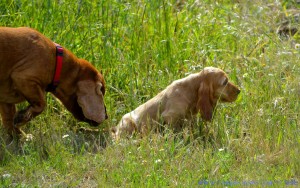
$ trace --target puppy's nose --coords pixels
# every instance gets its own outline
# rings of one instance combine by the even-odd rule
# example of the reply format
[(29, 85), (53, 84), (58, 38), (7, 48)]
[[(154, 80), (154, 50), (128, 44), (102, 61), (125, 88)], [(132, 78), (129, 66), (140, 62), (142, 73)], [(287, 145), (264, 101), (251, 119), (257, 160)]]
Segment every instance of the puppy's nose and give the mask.
[(239, 94), (241, 92), (240, 89), (237, 89), (237, 94)]

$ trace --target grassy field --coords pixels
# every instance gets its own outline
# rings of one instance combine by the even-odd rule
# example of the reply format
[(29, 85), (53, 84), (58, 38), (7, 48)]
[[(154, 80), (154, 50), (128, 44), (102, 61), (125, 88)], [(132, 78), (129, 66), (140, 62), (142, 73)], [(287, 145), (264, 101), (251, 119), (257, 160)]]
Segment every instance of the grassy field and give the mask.
[[(153, 0), (124, 1), (120, 0), (101, 1), (73, 0), (0, 0), (0, 25), (13, 27), (26, 26), (35, 28), (54, 41), (69, 49), (80, 58), (85, 58), (94, 64), (103, 74), (107, 83), (107, 91), (105, 98), (109, 119), (104, 122), (98, 131), (81, 131), (81, 128), (90, 128), (87, 124), (77, 122), (49, 93), (47, 97), (48, 105), (46, 110), (22, 129), (26, 132), (33, 134), (35, 140), (8, 147), (0, 145), (0, 187), (161, 187), (246, 186), (257, 187), (270, 186), (281, 187), (288, 185), (296, 187), (300, 185), (300, 114), (300, 65), (299, 35), (289, 36), (278, 35), (277, 30), (284, 21), (288, 20), (293, 27), (298, 27), (298, 19), (293, 13), (300, 12), (293, 0), (280, 1), (264, 0), (201, 0), (197, 1)], [(213, 122), (205, 124), (198, 116), (192, 122), (186, 122), (187, 128), (177, 135), (169, 131), (163, 134), (155, 133), (141, 139), (137, 137), (115, 144), (105, 130), (116, 125), (122, 116), (150, 98), (163, 89), (174, 80), (202, 70), (205, 66), (215, 66), (225, 70), (232, 81), (240, 87), (242, 92), (236, 102), (231, 104), (218, 104)], [(191, 132), (191, 124), (199, 129)], [(18, 108), (23, 108), (27, 104), (20, 104)]]

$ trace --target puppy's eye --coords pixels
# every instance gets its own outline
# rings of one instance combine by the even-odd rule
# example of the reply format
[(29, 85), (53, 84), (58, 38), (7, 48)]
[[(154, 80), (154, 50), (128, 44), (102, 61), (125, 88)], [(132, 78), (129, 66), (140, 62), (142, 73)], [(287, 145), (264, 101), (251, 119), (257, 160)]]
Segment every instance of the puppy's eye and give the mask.
[(224, 86), (226, 86), (228, 82), (228, 79), (226, 78), (223, 83)]

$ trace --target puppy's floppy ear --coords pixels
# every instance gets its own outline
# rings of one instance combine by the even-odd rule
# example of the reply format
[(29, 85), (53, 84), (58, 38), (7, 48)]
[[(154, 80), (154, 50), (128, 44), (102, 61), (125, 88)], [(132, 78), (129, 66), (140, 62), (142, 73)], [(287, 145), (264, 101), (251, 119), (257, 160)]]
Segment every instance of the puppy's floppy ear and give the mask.
[(102, 84), (98, 83), (93, 82), (95, 81), (87, 80), (82, 80), (84, 81), (79, 81), (77, 84), (78, 88), (77, 93), (77, 101), (79, 105), (82, 109), (84, 115), (87, 119), (92, 120), (98, 123), (99, 123), (103, 122), (106, 118), (106, 112), (104, 103), (103, 99), (104, 97), (101, 91)]
[(214, 106), (210, 100), (210, 90), (209, 86), (207, 86), (203, 81), (200, 85), (198, 92), (197, 110), (200, 112), (202, 118), (207, 121), (211, 121), (212, 119), (213, 114)]

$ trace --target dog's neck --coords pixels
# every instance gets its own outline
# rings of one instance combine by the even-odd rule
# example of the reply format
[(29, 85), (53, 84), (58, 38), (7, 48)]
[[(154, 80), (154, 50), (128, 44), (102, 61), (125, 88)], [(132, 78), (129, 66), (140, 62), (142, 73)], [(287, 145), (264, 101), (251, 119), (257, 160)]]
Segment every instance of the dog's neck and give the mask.
[[(61, 68), (60, 82), (56, 89), (56, 91), (52, 93), (64, 93), (64, 95), (68, 95), (70, 92), (70, 94), (75, 92), (72, 90), (75, 89), (74, 86), (77, 80), (69, 79), (70, 78), (74, 78), (78, 77), (78, 76), (80, 69), (79, 59), (74, 56), (71, 52), (68, 52), (68, 53), (64, 53), (64, 57), (62, 69)], [(69, 51), (68, 50), (64, 48), (64, 51)]]
[(195, 93), (199, 93), (198, 92), (201, 82), (203, 82), (204, 78), (203, 77), (203, 73), (202, 75), (200, 71), (199, 73), (195, 73), (188, 76), (187, 79), (189, 79), (192, 81), (189, 83), (193, 84), (190, 86), (194, 89), (192, 89)]
[(56, 89), (60, 81), (61, 70), (63, 65), (63, 49), (60, 45), (55, 43), (56, 49), (56, 62), (54, 76), (52, 82), (47, 86), (46, 91), (54, 92)]

